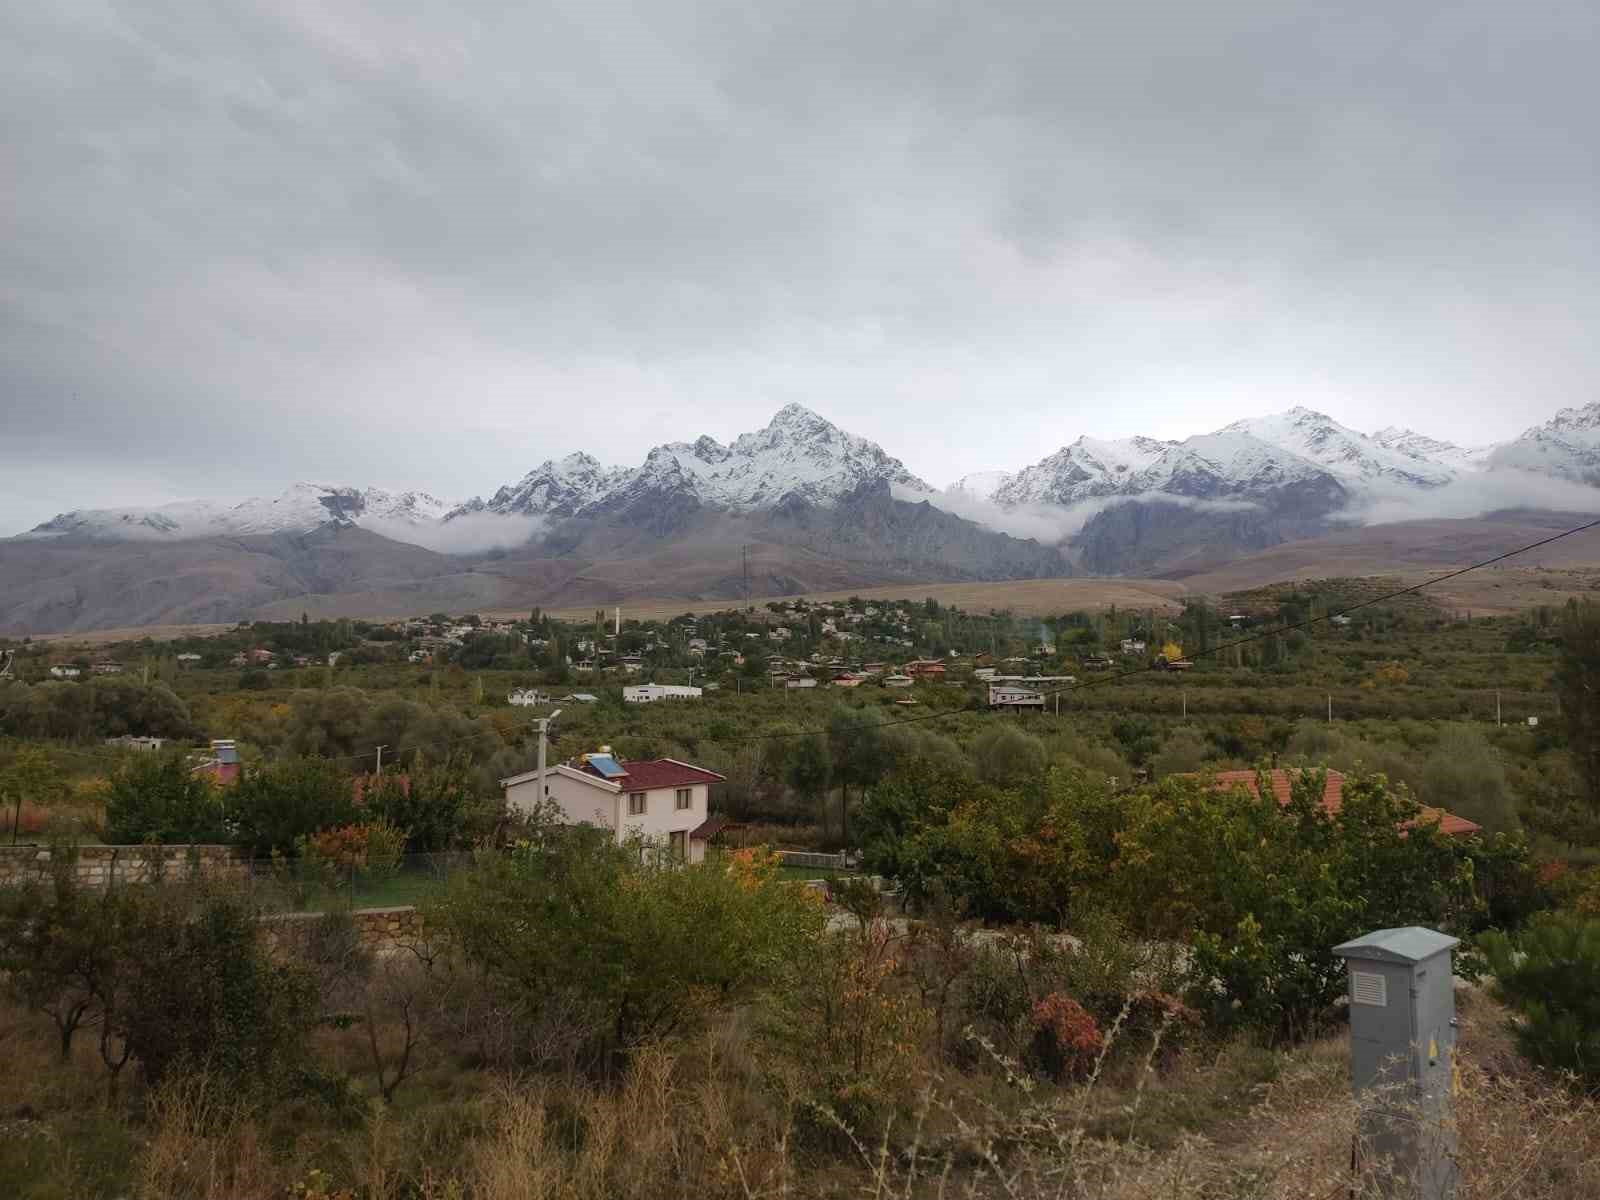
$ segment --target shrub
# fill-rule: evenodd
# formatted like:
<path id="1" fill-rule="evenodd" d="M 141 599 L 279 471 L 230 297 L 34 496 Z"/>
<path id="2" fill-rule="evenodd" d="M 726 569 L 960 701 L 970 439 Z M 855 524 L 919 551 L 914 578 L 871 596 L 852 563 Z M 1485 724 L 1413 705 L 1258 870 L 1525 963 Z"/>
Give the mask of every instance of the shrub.
<path id="1" fill-rule="evenodd" d="M 1564 913 L 1539 916 L 1516 938 L 1496 931 L 1484 934 L 1479 943 L 1495 975 L 1497 995 L 1520 1013 L 1523 1019 L 1514 1028 L 1520 1051 L 1534 1063 L 1571 1072 L 1590 1087 L 1600 1084 L 1600 919 Z"/>
<path id="2" fill-rule="evenodd" d="M 126 974 L 107 1018 L 148 1081 L 156 1085 L 170 1070 L 203 1071 L 227 1082 L 235 1091 L 268 1097 L 292 1093 L 308 1067 L 307 1038 L 317 1019 L 319 1006 L 315 979 L 304 967 L 272 962 L 263 943 L 256 912 L 236 896 L 210 895 L 193 904 L 186 892 L 158 888 L 148 896 L 128 925 Z"/>
<path id="3" fill-rule="evenodd" d="M 1086 1076 L 1105 1045 L 1105 1040 L 1093 1016 L 1076 1001 L 1060 992 L 1052 992 L 1033 1004 L 1031 1019 L 1035 1031 L 1034 1054 L 1044 1072 L 1057 1081 Z"/>
<path id="4" fill-rule="evenodd" d="M 302 860 L 315 870 L 321 871 L 332 880 L 347 879 L 357 875 L 373 879 L 390 877 L 398 868 L 404 852 L 405 838 L 403 831 L 381 822 L 332 827 L 297 839 L 296 846 Z"/>
<path id="5" fill-rule="evenodd" d="M 214 843 L 230 841 L 224 798 L 208 777 L 193 773 L 180 754 L 144 755 L 133 756 L 112 775 L 106 798 L 106 827 L 108 840 L 120 843 Z"/>

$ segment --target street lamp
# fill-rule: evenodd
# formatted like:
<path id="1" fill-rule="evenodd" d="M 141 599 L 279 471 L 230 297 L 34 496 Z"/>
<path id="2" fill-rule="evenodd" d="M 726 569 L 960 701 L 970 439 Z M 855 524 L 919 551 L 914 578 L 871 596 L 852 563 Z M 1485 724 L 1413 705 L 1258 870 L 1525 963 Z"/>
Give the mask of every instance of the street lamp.
<path id="1" fill-rule="evenodd" d="M 539 806 L 541 810 L 546 796 L 545 783 L 548 733 L 550 724 L 560 716 L 562 710 L 558 709 L 547 717 L 537 719 L 537 729 L 539 737 L 537 765 L 537 778 L 536 787 Z"/>

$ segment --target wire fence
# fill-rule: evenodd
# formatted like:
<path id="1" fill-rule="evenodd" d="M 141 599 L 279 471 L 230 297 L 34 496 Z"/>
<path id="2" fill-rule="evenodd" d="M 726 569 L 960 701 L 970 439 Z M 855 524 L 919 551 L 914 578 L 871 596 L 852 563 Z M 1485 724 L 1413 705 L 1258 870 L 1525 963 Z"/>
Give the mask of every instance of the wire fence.
<path id="1" fill-rule="evenodd" d="M 471 867 L 474 855 L 469 851 L 402 854 L 396 862 L 376 868 L 354 863 L 335 863 L 302 859 L 249 859 L 236 863 L 237 878 L 264 911 L 317 911 L 412 906 L 442 893 L 452 875 Z"/>

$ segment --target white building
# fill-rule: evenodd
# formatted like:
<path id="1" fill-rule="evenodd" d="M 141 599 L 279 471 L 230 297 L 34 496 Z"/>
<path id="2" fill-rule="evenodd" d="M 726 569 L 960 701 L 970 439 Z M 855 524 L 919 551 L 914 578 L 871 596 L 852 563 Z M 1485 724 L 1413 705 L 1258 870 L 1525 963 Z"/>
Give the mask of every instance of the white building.
<path id="1" fill-rule="evenodd" d="M 704 860 L 706 841 L 721 824 L 708 819 L 709 786 L 724 779 L 720 774 L 672 759 L 619 762 L 604 747 L 600 753 L 582 755 L 576 762 L 556 765 L 545 772 L 545 798 L 556 807 L 565 822 L 610 829 L 619 845 L 635 837 L 667 851 L 678 860 L 696 863 Z M 501 780 L 508 809 L 530 813 L 539 801 L 536 770 Z"/>
<path id="2" fill-rule="evenodd" d="M 167 739 L 156 737 L 123 735 L 118 737 L 104 739 L 106 745 L 118 748 L 142 752 L 158 752 L 165 746 Z"/>
<path id="3" fill-rule="evenodd" d="M 627 703 L 648 703 L 665 700 L 688 700 L 702 698 L 702 687 L 648 683 L 640 685 L 627 686 L 623 687 L 623 700 Z"/>
<path id="4" fill-rule="evenodd" d="M 551 702 L 550 698 L 536 689 L 518 689 L 509 693 L 507 699 L 510 705 L 522 707 L 543 705 Z"/>
<path id="5" fill-rule="evenodd" d="M 55 678 L 78 678 L 82 673 L 81 668 L 73 665 L 58 665 L 50 667 L 49 674 Z"/>
<path id="6" fill-rule="evenodd" d="M 1034 708 L 1043 709 L 1045 705 L 1045 695 L 1040 691 L 1011 684 L 990 684 L 988 691 L 988 703 L 991 708 Z"/>

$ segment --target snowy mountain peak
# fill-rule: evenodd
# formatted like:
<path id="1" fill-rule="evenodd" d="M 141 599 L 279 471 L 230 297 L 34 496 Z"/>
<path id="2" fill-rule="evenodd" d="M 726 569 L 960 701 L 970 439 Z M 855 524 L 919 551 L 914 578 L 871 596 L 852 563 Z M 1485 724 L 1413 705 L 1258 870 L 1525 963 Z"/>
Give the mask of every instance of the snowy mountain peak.
<path id="1" fill-rule="evenodd" d="M 1325 414 L 1300 406 L 1276 414 L 1237 421 L 1223 428 L 1222 433 L 1246 433 L 1317 464 L 1340 478 L 1359 480 L 1389 480 L 1414 486 L 1433 487 L 1448 483 L 1454 474 L 1449 468 L 1382 445 L 1374 439 L 1341 424 Z"/>
<path id="2" fill-rule="evenodd" d="M 771 507 L 791 497 L 818 504 L 833 504 L 866 483 L 900 484 L 926 491 L 930 489 L 874 443 L 843 430 L 803 405 L 787 404 L 760 430 L 741 434 L 728 446 L 707 435 L 690 442 L 672 442 L 652 448 L 639 468 L 607 471 L 586 455 L 575 455 L 537 469 L 515 487 L 502 489 L 482 508 L 494 512 L 565 516 L 596 515 L 634 510 L 641 504 L 660 504 L 669 497 L 687 499 L 714 508 L 739 512 Z"/>
<path id="3" fill-rule="evenodd" d="M 249 499 L 234 505 L 205 501 L 187 501 L 148 508 L 72 510 L 30 530 L 30 536 L 78 536 L 121 540 L 158 538 L 172 540 L 220 536 L 229 537 L 306 532 L 324 525 L 358 526 L 368 523 L 423 525 L 439 520 L 450 506 L 423 491 L 400 492 L 302 481 L 293 484 L 276 497 Z"/>
<path id="4" fill-rule="evenodd" d="M 1600 401 L 1580 407 L 1560 409 L 1548 422 L 1534 428 L 1560 435 L 1593 435 L 1600 431 Z"/>
<path id="5" fill-rule="evenodd" d="M 1580 407 L 1559 410 L 1550 420 L 1527 430 L 1515 440 L 1494 448 L 1486 457 L 1486 465 L 1493 468 L 1506 468 L 1548 475 L 1583 484 L 1600 484 L 1600 402 Z"/>

